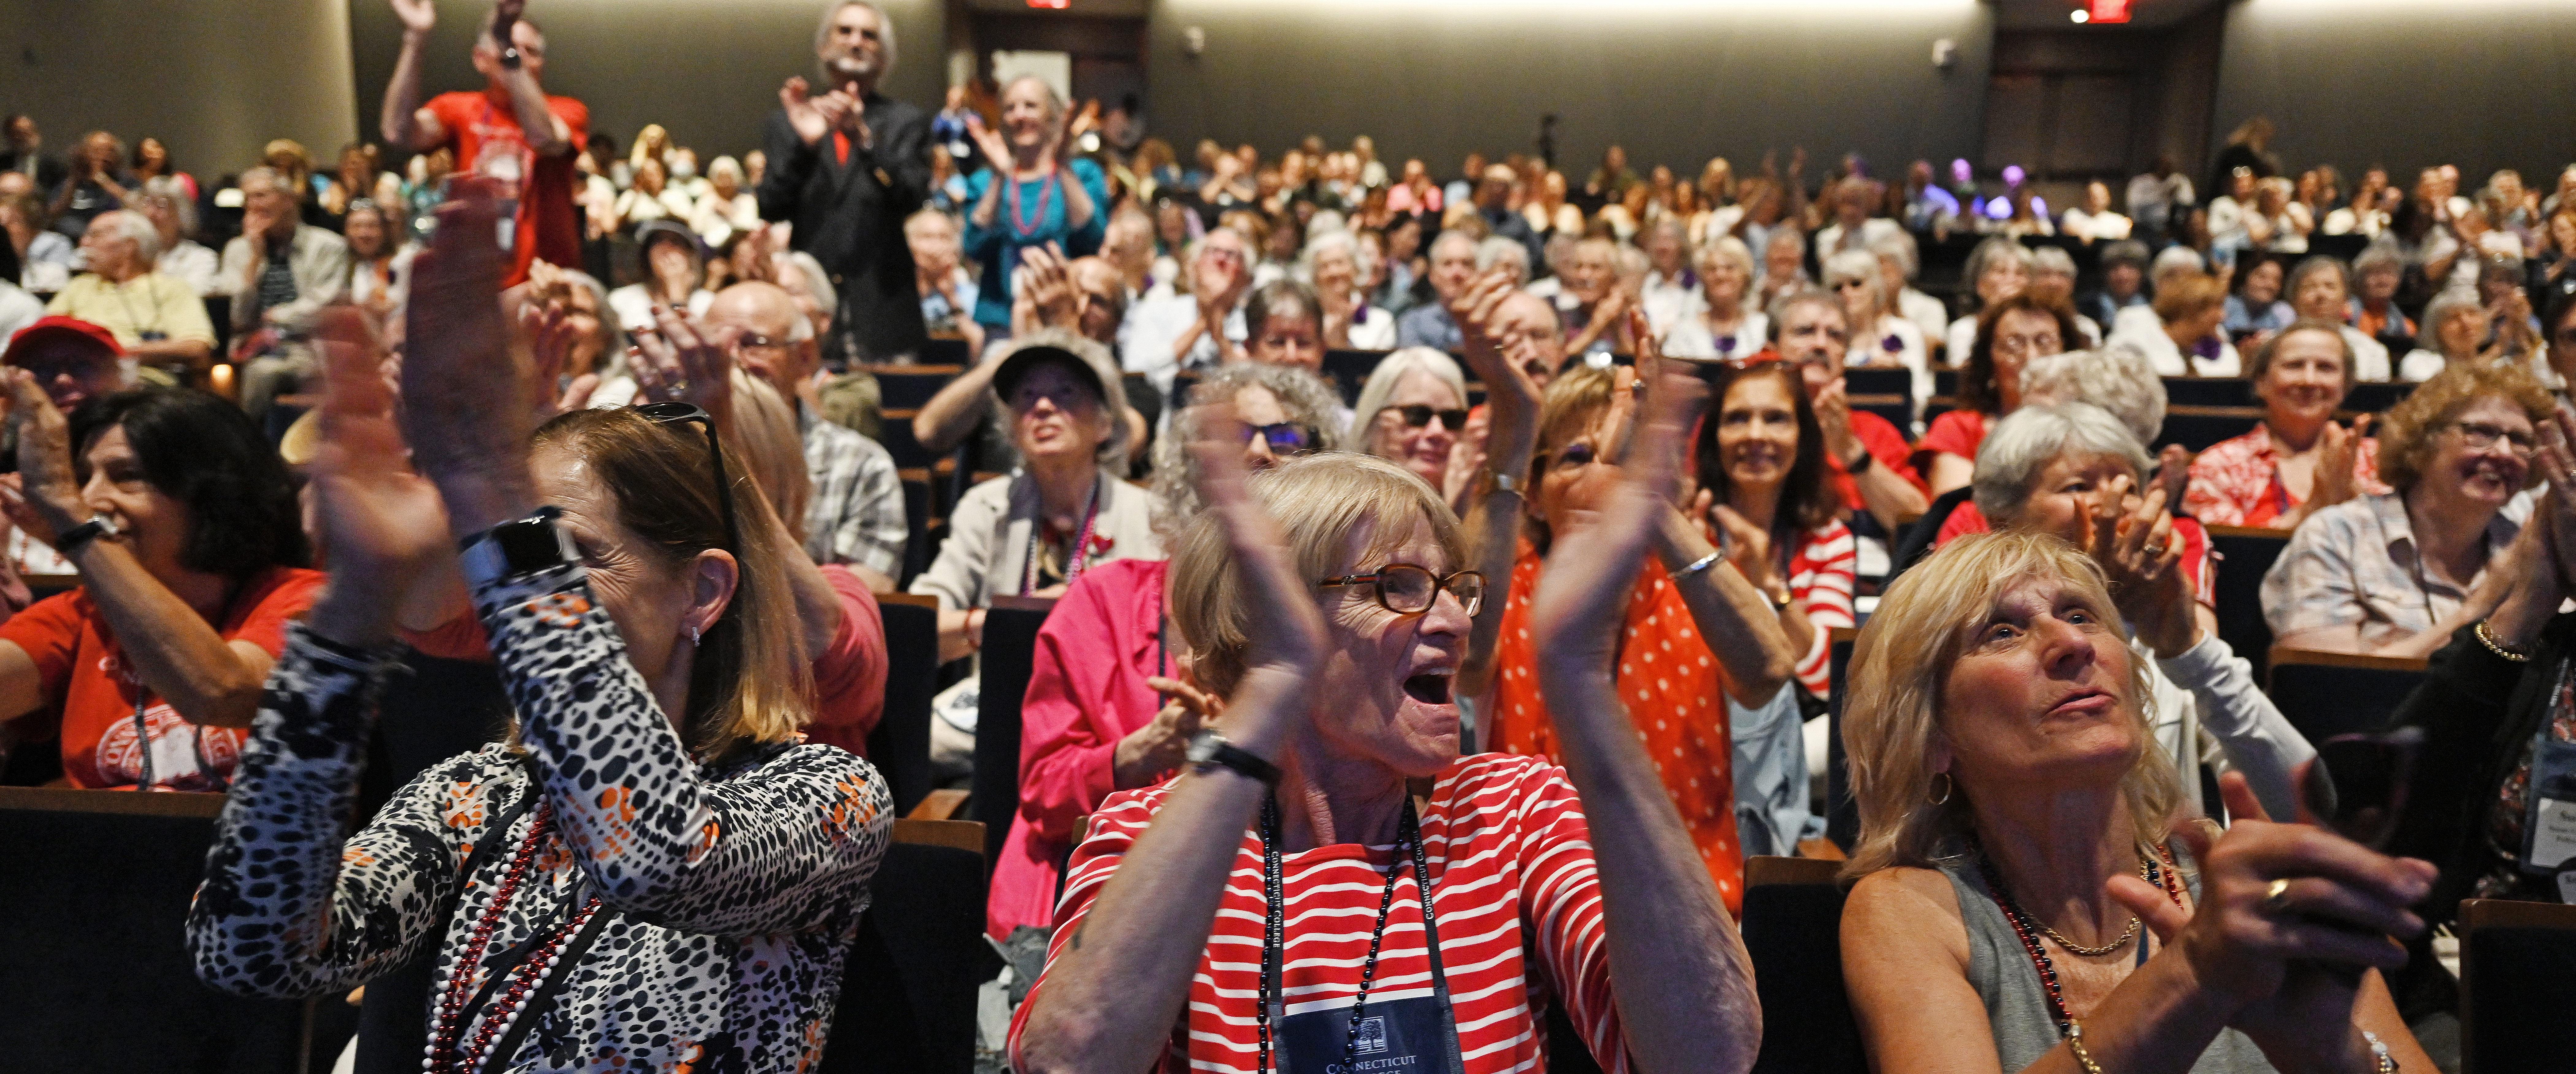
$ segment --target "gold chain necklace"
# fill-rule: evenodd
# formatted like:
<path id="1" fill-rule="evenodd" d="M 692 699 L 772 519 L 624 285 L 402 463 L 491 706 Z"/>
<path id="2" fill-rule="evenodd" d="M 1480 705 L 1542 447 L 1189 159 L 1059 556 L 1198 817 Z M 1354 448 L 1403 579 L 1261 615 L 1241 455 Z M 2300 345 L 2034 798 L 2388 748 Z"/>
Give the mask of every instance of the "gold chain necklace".
<path id="1" fill-rule="evenodd" d="M 2124 948 L 2137 936 L 2142 924 L 2140 917 L 2132 915 L 2126 928 L 2116 940 L 2098 947 L 2089 947 L 2075 943 L 2045 924 L 2034 920 L 2041 933 L 2071 954 L 2083 957 L 2098 957 L 2118 952 Z M 2139 867 L 2139 875 L 2143 878 L 2147 877 L 2148 869 L 2146 860 L 2142 857 Z"/>

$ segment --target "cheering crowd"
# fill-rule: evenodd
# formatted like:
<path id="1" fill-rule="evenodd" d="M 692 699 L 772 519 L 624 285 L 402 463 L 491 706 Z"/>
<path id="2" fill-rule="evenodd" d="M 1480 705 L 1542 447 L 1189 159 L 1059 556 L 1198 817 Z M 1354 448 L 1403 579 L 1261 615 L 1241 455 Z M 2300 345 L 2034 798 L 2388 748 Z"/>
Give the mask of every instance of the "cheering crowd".
<path id="1" fill-rule="evenodd" d="M 1740 1070 L 1801 1012 L 1762 1010 L 1738 928 L 1751 856 L 1843 859 L 1842 976 L 1877 1064 L 2082 1071 L 2427 1071 L 2443 1065 L 2412 1030 L 2456 1004 L 2428 938 L 2466 896 L 2558 902 L 2575 855 L 2537 821 L 2576 749 L 2564 680 L 2575 579 L 2576 164 L 2544 192 L 2516 175 L 2286 165 L 2249 120 L 2197 184 L 2169 162 L 2054 211 L 2023 171 L 1917 161 L 1885 180 L 1860 156 L 1635 170 L 1616 145 L 1592 169 L 1472 154 L 1450 179 L 1373 144 L 1172 148 L 1135 106 L 1069 102 L 1036 77 L 955 87 L 935 111 L 885 95 L 896 27 L 867 0 L 835 0 L 763 130 L 709 161 L 648 125 L 621 155 L 581 102 L 544 92 L 550 43 L 521 0 L 500 1 L 473 47 L 480 88 L 422 86 L 431 0 L 390 0 L 405 29 L 375 143 L 347 146 L 331 171 L 283 139 L 238 174 L 191 175 L 158 139 L 91 132 L 57 158 L 32 116 L 9 116 L 0 153 L 0 320 L 7 414 L 0 748 L 9 782 L 227 795 L 186 938 L 207 983 L 278 998 L 365 992 L 353 1070 L 801 1069 L 819 1055 L 897 808 L 870 752 L 891 671 L 881 595 L 934 599 L 941 678 L 928 762 L 960 788 L 974 751 L 986 619 L 1000 598 L 1052 598 L 1021 708 L 1018 809 L 990 869 L 987 933 L 1029 971 L 989 986 L 984 1058 L 1015 1070 L 1542 1068 L 1571 1045 L 1608 1070 Z M 2391 720 L 2421 754 L 2407 814 L 2375 832 L 2324 806 L 2353 746 L 2309 740 L 2219 633 L 2213 527 L 2286 538 L 2260 583 L 2262 617 L 2280 646 L 2429 660 L 2430 678 Z M 363 778 L 395 678 L 445 676 L 497 699 L 374 792 Z M 2192 452 L 2169 426 L 2168 381 L 2243 381 L 2245 424 Z M 1828 839 L 1822 772 L 1846 755 L 1858 834 Z M 944 377 L 918 405 L 891 405 L 880 379 Z M 2382 381 L 2398 402 L 2355 415 L 2356 389 Z"/>

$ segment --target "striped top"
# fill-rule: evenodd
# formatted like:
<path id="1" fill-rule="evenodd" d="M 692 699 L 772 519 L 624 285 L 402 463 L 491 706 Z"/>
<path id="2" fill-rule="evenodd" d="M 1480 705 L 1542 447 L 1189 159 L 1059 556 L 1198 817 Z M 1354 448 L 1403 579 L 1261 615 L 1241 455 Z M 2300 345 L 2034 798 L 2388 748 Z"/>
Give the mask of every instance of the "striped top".
<path id="1" fill-rule="evenodd" d="M 1613 1074 L 1628 1069 L 1612 995 L 1597 878 L 1582 805 L 1562 769 L 1533 757 L 1478 753 L 1455 760 L 1437 779 L 1421 824 L 1443 959 L 1467 1074 L 1545 1071 L 1544 1014 L 1550 1001 L 1566 1003 L 1571 1021 Z M 1281 981 L 1289 1015 L 1347 1006 L 1355 997 L 1388 868 L 1400 870 L 1369 1003 L 1431 995 L 1418 885 L 1394 845 L 1335 844 L 1282 858 L 1286 956 Z M 1189 995 L 1184 1025 L 1176 1025 L 1163 1071 L 1253 1072 L 1259 1059 L 1256 1014 L 1265 912 L 1259 834 L 1247 826 Z M 1103 803 L 1069 862 L 1048 960 L 1051 967 L 1126 852 L 1151 821 L 1176 781 L 1112 795 Z M 1014 1066 L 1032 1004 L 1022 1004 L 1009 1033 Z M 1031 998 L 1048 986 L 1042 973 Z"/>
<path id="2" fill-rule="evenodd" d="M 1786 576 L 1789 590 L 1814 629 L 1811 644 L 1796 664 L 1796 676 L 1801 685 L 1818 699 L 1830 696 L 1830 631 L 1855 625 L 1854 598 L 1857 558 L 1856 542 L 1847 527 L 1838 520 L 1803 533 L 1789 557 Z"/>

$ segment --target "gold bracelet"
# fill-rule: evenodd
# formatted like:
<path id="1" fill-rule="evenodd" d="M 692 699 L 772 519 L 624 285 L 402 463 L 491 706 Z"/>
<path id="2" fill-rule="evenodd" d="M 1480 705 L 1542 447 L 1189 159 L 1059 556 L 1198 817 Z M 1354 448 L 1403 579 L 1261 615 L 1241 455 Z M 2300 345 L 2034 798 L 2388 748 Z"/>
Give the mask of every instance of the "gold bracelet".
<path id="1" fill-rule="evenodd" d="M 2523 651 L 2517 651 L 2498 642 L 2490 632 L 2487 620 L 2480 620 L 2473 628 L 2473 635 L 2484 647 L 2497 656 L 2511 662 L 2524 663 L 2530 661 L 2531 653 Z"/>
<path id="2" fill-rule="evenodd" d="M 2082 1029 L 2079 1020 L 2069 1019 L 2066 1041 L 2073 1056 L 2087 1074 L 2104 1074 L 2103 1070 L 2090 1056 L 2082 1040 Z"/>

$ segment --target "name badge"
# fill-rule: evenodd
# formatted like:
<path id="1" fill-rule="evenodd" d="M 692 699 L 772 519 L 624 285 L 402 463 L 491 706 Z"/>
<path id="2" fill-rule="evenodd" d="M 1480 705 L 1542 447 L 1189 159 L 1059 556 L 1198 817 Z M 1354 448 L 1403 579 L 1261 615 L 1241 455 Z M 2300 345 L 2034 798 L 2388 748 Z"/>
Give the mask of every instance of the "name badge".
<path id="1" fill-rule="evenodd" d="M 2522 864 L 2527 874 L 2552 875 L 2576 858 L 2576 743 L 2551 740 L 2545 727 L 2533 743 Z"/>
<path id="2" fill-rule="evenodd" d="M 1279 1074 L 1450 1074 L 1455 1037 L 1448 1010 L 1435 995 L 1393 1000 L 1369 999 L 1353 1037 L 1349 1004 L 1291 1015 L 1275 1023 Z M 1351 1057 L 1348 1067 L 1342 1063 L 1347 1049 Z"/>

